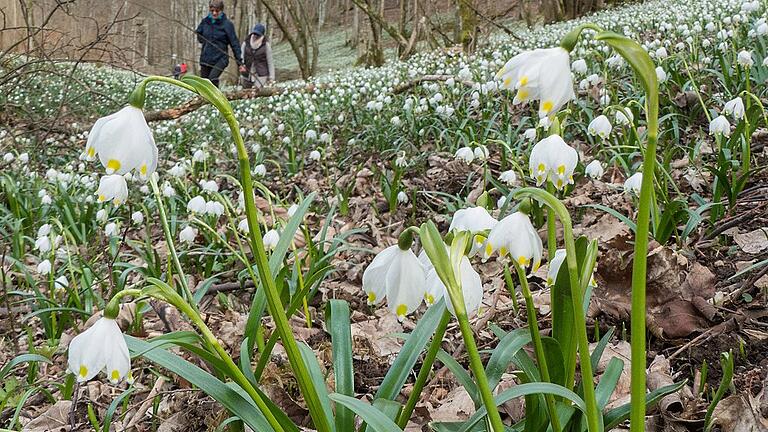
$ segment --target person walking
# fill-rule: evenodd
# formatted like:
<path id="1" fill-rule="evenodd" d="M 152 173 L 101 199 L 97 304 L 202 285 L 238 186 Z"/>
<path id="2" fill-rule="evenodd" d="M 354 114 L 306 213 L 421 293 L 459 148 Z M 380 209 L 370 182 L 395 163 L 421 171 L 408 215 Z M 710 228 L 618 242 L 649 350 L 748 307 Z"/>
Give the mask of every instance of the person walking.
<path id="1" fill-rule="evenodd" d="M 246 70 L 243 62 L 240 44 L 235 33 L 234 24 L 224 15 L 224 0 L 209 0 L 209 13 L 200 23 L 196 31 L 198 42 L 202 44 L 200 59 L 201 70 L 200 77 L 209 79 L 215 86 L 219 87 L 219 78 L 229 63 L 228 47 L 231 47 L 241 73 Z"/>
<path id="2" fill-rule="evenodd" d="M 244 88 L 259 88 L 275 80 L 275 72 L 272 54 L 271 46 L 265 34 L 266 30 L 264 24 L 258 23 L 253 28 L 247 39 L 243 42 L 242 46 L 243 58 L 246 71 L 241 74 L 242 79 L 241 81 Z"/>

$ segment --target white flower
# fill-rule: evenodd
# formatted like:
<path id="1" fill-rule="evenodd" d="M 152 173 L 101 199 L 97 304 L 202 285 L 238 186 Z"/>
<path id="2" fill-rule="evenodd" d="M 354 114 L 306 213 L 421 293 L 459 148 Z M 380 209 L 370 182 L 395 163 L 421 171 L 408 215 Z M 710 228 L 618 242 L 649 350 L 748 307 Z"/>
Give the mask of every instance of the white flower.
<path id="1" fill-rule="evenodd" d="M 515 184 L 517 178 L 516 174 L 514 170 L 509 170 L 502 172 L 499 177 L 499 180 L 504 183 L 511 186 L 511 185 Z"/>
<path id="2" fill-rule="evenodd" d="M 90 160 L 94 159 L 97 154 L 101 163 L 106 169 L 107 174 L 124 174 L 136 169 L 143 178 L 153 173 L 157 167 L 158 157 L 158 151 L 152 133 L 147 124 L 141 109 L 128 105 L 117 113 L 98 119 L 88 135 L 85 152 L 85 157 Z"/>
<path id="3" fill-rule="evenodd" d="M 729 137 L 731 133 L 730 124 L 725 116 L 721 115 L 711 121 L 709 127 L 709 131 L 710 135 L 714 135 L 721 134 L 725 136 L 725 137 Z"/>
<path id="4" fill-rule="evenodd" d="M 19 162 L 23 164 L 25 164 L 29 161 L 29 157 L 28 153 L 24 152 L 24 153 L 19 154 L 18 159 Z"/>
<path id="5" fill-rule="evenodd" d="M 241 232 L 246 233 L 250 232 L 249 231 L 249 227 L 247 218 L 243 218 L 238 224 L 238 228 Z"/>
<path id="6" fill-rule="evenodd" d="M 599 160 L 594 160 L 588 164 L 585 169 L 585 173 L 592 179 L 597 180 L 601 178 L 604 174 L 604 170 Z"/>
<path id="7" fill-rule="evenodd" d="M 363 275 L 363 288 L 368 296 L 368 304 L 378 304 L 386 298 L 389 310 L 397 315 L 398 320 L 402 321 L 406 315 L 411 313 L 418 307 L 425 295 L 425 283 L 426 277 L 423 266 L 411 249 L 403 250 L 397 245 L 393 245 L 380 252 L 366 269 Z"/>
<path id="8" fill-rule="evenodd" d="M 409 199 L 408 195 L 403 191 L 398 192 L 398 193 L 396 198 L 398 203 L 403 204 L 407 203 L 409 200 Z"/>
<path id="9" fill-rule="evenodd" d="M 489 155 L 489 152 L 486 146 L 482 145 L 479 146 L 474 148 L 474 158 L 481 161 L 487 159 Z"/>
<path id="10" fill-rule="evenodd" d="M 38 230 L 37 235 L 39 237 L 46 236 L 50 234 L 52 226 L 50 224 L 46 223 L 46 224 L 41 225 Z"/>
<path id="11" fill-rule="evenodd" d="M 297 204 L 292 204 L 289 208 L 287 212 L 287 214 L 289 218 L 294 216 L 299 207 Z"/>
<path id="12" fill-rule="evenodd" d="M 41 203 L 44 205 L 50 205 L 52 202 L 52 200 L 50 196 L 46 194 L 47 195 L 43 195 L 41 199 Z"/>
<path id="13" fill-rule="evenodd" d="M 502 79 L 502 88 L 517 90 L 513 103 L 519 103 L 531 100 L 539 100 L 539 116 L 544 117 L 553 114 L 574 97 L 573 82 L 570 69 L 569 52 L 561 47 L 546 49 L 538 49 L 521 53 L 510 59 L 498 73 L 497 77 Z"/>
<path id="14" fill-rule="evenodd" d="M 143 223 L 144 219 L 143 213 L 141 211 L 137 211 L 132 213 L 131 218 L 133 222 L 133 223 L 138 225 Z"/>
<path id="15" fill-rule="evenodd" d="M 530 141 L 532 141 L 536 139 L 537 133 L 536 129 L 534 128 L 529 128 L 524 131 L 524 138 Z"/>
<path id="16" fill-rule="evenodd" d="M 305 137 L 306 141 L 313 141 L 317 139 L 317 132 L 314 130 L 310 129 L 305 132 Z"/>
<path id="17" fill-rule="evenodd" d="M 575 73 L 583 75 L 587 72 L 587 65 L 585 60 L 583 59 L 577 59 L 571 64 L 571 68 Z"/>
<path id="18" fill-rule="evenodd" d="M 736 97 L 725 104 L 723 112 L 727 115 L 732 115 L 736 120 L 740 120 L 745 115 L 745 109 L 743 101 L 740 97 Z"/>
<path id="19" fill-rule="evenodd" d="M 546 286 L 553 286 L 556 282 L 560 267 L 561 267 L 566 257 L 566 253 L 565 249 L 558 249 L 556 252 L 554 257 L 549 261 L 548 266 L 548 271 L 547 275 Z"/>
<path id="20" fill-rule="evenodd" d="M 50 238 L 47 236 L 43 236 L 36 239 L 35 244 L 35 249 L 39 250 L 41 254 L 45 254 L 51 250 L 51 245 Z"/>
<path id="21" fill-rule="evenodd" d="M 534 272 L 538 268 L 541 262 L 542 250 L 542 241 L 526 214 L 519 212 L 515 212 L 498 222 L 491 231 L 486 242 L 484 250 L 484 257 L 488 258 L 494 251 L 498 250 L 501 257 L 508 254 L 522 266 L 527 266 L 532 263 Z"/>
<path id="22" fill-rule="evenodd" d="M 637 172 L 626 180 L 624 183 L 624 191 L 627 193 L 632 193 L 636 195 L 640 194 L 642 182 L 642 172 Z"/>
<path id="23" fill-rule="evenodd" d="M 187 226 L 179 232 L 179 241 L 187 243 L 191 243 L 197 238 L 198 230 L 190 226 Z"/>
<path id="24" fill-rule="evenodd" d="M 271 229 L 265 233 L 262 240 L 264 245 L 267 250 L 271 250 L 275 249 L 280 239 L 279 233 L 275 229 Z"/>
<path id="25" fill-rule="evenodd" d="M 603 139 L 606 139 L 610 134 L 612 130 L 612 126 L 608 118 L 604 115 L 600 115 L 591 121 L 588 127 L 588 133 L 594 136 L 598 136 Z"/>
<path id="26" fill-rule="evenodd" d="M 213 180 L 200 180 L 199 184 L 202 189 L 207 192 L 215 193 L 219 191 L 219 186 L 217 182 Z"/>
<path id="27" fill-rule="evenodd" d="M 662 60 L 668 57 L 668 53 L 665 47 L 659 47 L 655 52 L 656 57 Z"/>
<path id="28" fill-rule="evenodd" d="M 500 209 L 506 204 L 507 198 L 506 196 L 501 196 L 497 201 L 496 205 L 497 209 Z"/>
<path id="29" fill-rule="evenodd" d="M 96 193 L 98 202 L 104 202 L 108 200 L 112 200 L 114 205 L 118 206 L 127 200 L 128 194 L 127 184 L 124 177 L 121 175 L 114 174 L 112 175 L 101 176 L 98 189 Z"/>
<path id="30" fill-rule="evenodd" d="M 201 214 L 206 212 L 206 203 L 205 199 L 201 196 L 196 196 L 189 201 L 187 205 L 187 210 L 193 213 L 197 213 Z"/>
<path id="31" fill-rule="evenodd" d="M 578 153 L 574 149 L 567 145 L 559 135 L 552 135 L 542 140 L 534 146 L 531 152 L 529 162 L 530 175 L 536 179 L 537 186 L 543 184 L 547 179 L 554 184 L 557 189 L 561 189 L 568 184 L 573 184 L 573 172 L 578 162 Z"/>
<path id="32" fill-rule="evenodd" d="M 768 56 L 764 58 L 762 64 L 764 67 L 768 67 Z"/>
<path id="33" fill-rule="evenodd" d="M 631 110 L 627 108 L 621 108 L 616 111 L 615 118 L 616 123 L 622 125 L 626 125 L 632 123 L 634 119 L 633 114 Z"/>
<path id="34" fill-rule="evenodd" d="M 69 282 L 66 276 L 63 275 L 55 279 L 54 284 L 54 289 L 59 290 L 67 290 L 65 289 L 69 287 Z"/>
<path id="35" fill-rule="evenodd" d="M 7 152 L 3 157 L 4 162 L 9 163 L 13 161 L 15 159 L 15 155 L 13 153 Z"/>
<path id="36" fill-rule="evenodd" d="M 738 53 L 737 58 L 737 63 L 743 67 L 748 68 L 752 67 L 754 63 L 751 52 L 744 50 L 743 50 Z"/>
<path id="37" fill-rule="evenodd" d="M 664 83 L 667 79 L 667 75 L 663 68 L 659 66 L 660 67 L 655 68 L 657 77 L 659 83 Z"/>
<path id="38" fill-rule="evenodd" d="M 321 157 L 321 153 L 317 150 L 312 150 L 309 155 L 309 159 L 312 161 L 319 161 Z"/>
<path id="39" fill-rule="evenodd" d="M 184 176 L 186 172 L 186 168 L 181 164 L 177 164 L 172 167 L 172 168 L 168 170 L 168 172 L 171 176 L 179 178 Z"/>
<path id="40" fill-rule="evenodd" d="M 469 147 L 464 146 L 458 149 L 455 154 L 455 159 L 460 160 L 464 162 L 469 164 L 474 160 L 475 156 L 474 151 Z"/>
<path id="41" fill-rule="evenodd" d="M 110 222 L 105 226 L 104 231 L 105 235 L 110 237 L 119 235 L 119 228 L 116 222 Z"/>
<path id="42" fill-rule="evenodd" d="M 99 372 L 104 371 L 111 383 L 115 384 L 128 375 L 130 370 L 130 355 L 122 332 L 114 319 L 102 317 L 88 329 L 73 338 L 69 345 L 68 362 L 68 371 L 76 375 L 78 382 L 85 382 L 96 376 Z"/>
<path id="43" fill-rule="evenodd" d="M 204 162 L 207 158 L 207 153 L 202 150 L 203 149 L 199 149 L 194 152 L 194 153 L 192 157 L 192 162 L 196 163 L 200 163 Z"/>
<path id="44" fill-rule="evenodd" d="M 267 172 L 266 166 L 263 164 L 259 164 L 254 167 L 254 172 L 253 170 L 254 175 L 261 177 L 265 176 Z"/>
<path id="45" fill-rule="evenodd" d="M 404 152 L 403 152 L 396 158 L 395 162 L 395 166 L 401 168 L 405 168 L 408 164 L 408 160 L 407 160 Z"/>
<path id="46" fill-rule="evenodd" d="M 51 262 L 47 259 L 39 263 L 37 267 L 37 272 L 42 275 L 46 275 L 50 273 L 52 267 Z"/>
<path id="47" fill-rule="evenodd" d="M 463 231 L 468 231 L 474 234 L 483 231 L 492 229 L 499 222 L 494 218 L 492 217 L 484 207 L 472 207 L 458 210 L 454 214 L 448 231 L 458 230 Z"/>
<path id="48" fill-rule="evenodd" d="M 456 276 L 456 280 L 461 282 L 461 288 L 467 314 L 470 317 L 476 314 L 482 302 L 483 296 L 483 290 L 481 278 L 471 265 L 469 259 L 463 255 L 459 268 L 454 270 Z M 425 302 L 429 305 L 433 304 L 442 298 L 447 296 L 447 289 L 439 277 L 435 269 L 431 268 L 427 273 L 425 286 L 426 284 Z M 446 308 L 455 316 L 455 310 L 452 301 L 448 298 L 446 298 Z"/>
<path id="49" fill-rule="evenodd" d="M 105 209 L 101 209 L 97 211 L 96 216 L 96 220 L 100 222 L 106 222 L 108 215 L 107 211 Z"/>
<path id="50" fill-rule="evenodd" d="M 205 207 L 205 214 L 212 215 L 218 217 L 222 215 L 225 211 L 224 205 L 219 202 L 211 200 L 211 201 L 206 202 Z"/>

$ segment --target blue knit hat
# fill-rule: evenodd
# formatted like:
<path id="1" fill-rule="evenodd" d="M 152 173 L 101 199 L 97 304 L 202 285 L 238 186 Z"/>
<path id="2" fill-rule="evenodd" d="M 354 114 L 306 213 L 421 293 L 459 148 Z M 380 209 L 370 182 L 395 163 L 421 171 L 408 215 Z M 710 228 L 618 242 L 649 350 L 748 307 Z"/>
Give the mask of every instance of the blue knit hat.
<path id="1" fill-rule="evenodd" d="M 257 23 L 253 28 L 251 33 L 257 34 L 258 36 L 262 36 L 264 35 L 266 30 L 264 25 L 260 23 Z"/>

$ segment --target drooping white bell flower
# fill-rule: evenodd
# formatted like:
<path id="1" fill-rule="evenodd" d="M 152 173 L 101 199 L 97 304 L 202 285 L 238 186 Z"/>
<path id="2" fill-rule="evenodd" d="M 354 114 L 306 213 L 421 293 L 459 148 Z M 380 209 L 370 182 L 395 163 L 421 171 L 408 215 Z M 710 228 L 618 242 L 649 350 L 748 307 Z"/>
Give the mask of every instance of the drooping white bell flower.
<path id="1" fill-rule="evenodd" d="M 716 135 L 720 134 L 726 137 L 729 137 L 731 133 L 730 124 L 725 116 L 721 115 L 711 121 L 709 127 L 709 131 L 710 135 Z"/>
<path id="2" fill-rule="evenodd" d="M 667 79 L 667 75 L 663 68 L 660 66 L 655 69 L 657 77 L 659 83 L 665 83 Z"/>
<path id="3" fill-rule="evenodd" d="M 612 126 L 608 118 L 604 115 L 600 115 L 591 121 L 588 127 L 588 133 L 594 136 L 598 136 L 603 139 L 606 139 L 610 134 L 612 130 Z"/>
<path id="4" fill-rule="evenodd" d="M 254 175 L 261 177 L 265 176 L 267 172 L 266 166 L 263 164 L 259 164 L 255 166 L 253 171 Z"/>
<path id="5" fill-rule="evenodd" d="M 642 172 L 637 172 L 626 180 L 624 183 L 624 191 L 627 193 L 632 193 L 637 196 L 639 196 L 641 190 L 642 178 Z"/>
<path id="6" fill-rule="evenodd" d="M 187 205 L 187 210 L 194 213 L 202 214 L 206 212 L 206 203 L 205 199 L 201 196 L 196 196 L 190 200 Z"/>
<path id="7" fill-rule="evenodd" d="M 565 249 L 558 249 L 556 252 L 554 257 L 550 260 L 548 264 L 548 268 L 546 284 L 549 287 L 554 285 L 556 281 L 559 270 L 563 263 L 566 257 L 566 253 Z"/>
<path id="8" fill-rule="evenodd" d="M 754 61 L 753 61 L 751 52 L 744 50 L 743 50 L 738 53 L 737 58 L 737 63 L 743 67 L 748 68 L 752 67 L 754 65 Z"/>
<path id="9" fill-rule="evenodd" d="M 725 104 L 723 112 L 727 115 L 732 115 L 737 121 L 743 118 L 745 111 L 745 107 L 743 101 L 741 97 L 736 97 Z"/>
<path id="10" fill-rule="evenodd" d="M 482 304 L 483 294 L 483 290 L 482 281 L 479 275 L 472 266 L 467 256 L 463 256 L 459 268 L 454 270 L 456 278 L 461 284 L 461 289 L 465 307 L 468 316 L 471 317 L 476 314 Z M 426 292 L 425 299 L 428 305 L 433 304 L 445 296 L 446 306 L 451 314 L 456 315 L 454 306 L 447 293 L 447 289 L 437 274 L 434 268 L 428 272 L 426 279 Z"/>
<path id="11" fill-rule="evenodd" d="M 141 211 L 137 211 L 132 213 L 131 218 L 133 223 L 137 225 L 138 225 L 142 224 L 144 220 L 144 216 L 142 212 Z"/>
<path id="12" fill-rule="evenodd" d="M 522 266 L 533 264 L 534 271 L 540 266 L 543 248 L 541 239 L 525 213 L 515 212 L 499 221 L 491 231 L 485 244 L 484 253 L 485 258 L 490 257 L 494 251 L 499 251 L 499 256 L 503 257 L 508 254 Z"/>
<path id="13" fill-rule="evenodd" d="M 468 164 L 472 162 L 475 158 L 474 151 L 469 147 L 460 147 L 454 154 L 455 159 L 460 160 Z"/>
<path id="14" fill-rule="evenodd" d="M 553 183 L 558 190 L 563 188 L 566 184 L 573 184 L 573 172 L 578 162 L 578 154 L 576 150 L 567 145 L 559 135 L 552 135 L 542 140 L 534 146 L 531 152 L 529 160 L 529 167 L 531 176 L 535 178 L 538 187 L 547 180 Z"/>
<path id="15" fill-rule="evenodd" d="M 537 135 L 537 132 L 535 128 L 529 128 L 524 131 L 523 135 L 526 140 L 531 141 L 535 140 Z"/>
<path id="16" fill-rule="evenodd" d="M 604 174 L 604 170 L 599 160 L 595 159 L 586 166 L 585 170 L 585 174 L 594 180 L 599 180 Z"/>
<path id="17" fill-rule="evenodd" d="M 47 236 L 43 236 L 38 238 L 35 242 L 35 249 L 37 249 L 41 254 L 45 254 L 51 250 L 51 245 L 50 238 Z"/>
<path id="18" fill-rule="evenodd" d="M 52 228 L 51 224 L 46 223 L 46 224 L 41 225 L 38 230 L 37 235 L 38 237 L 47 236 L 50 234 Z"/>
<path id="19" fill-rule="evenodd" d="M 98 210 L 95 216 L 97 221 L 102 222 L 102 223 L 107 221 L 108 217 L 108 213 L 107 213 L 106 209 L 101 209 L 99 210 Z"/>
<path id="20" fill-rule="evenodd" d="M 225 211 L 224 205 L 219 202 L 211 200 L 211 201 L 206 202 L 205 207 L 205 214 L 210 215 L 217 217 L 221 216 Z"/>
<path id="21" fill-rule="evenodd" d="M 101 163 L 106 169 L 107 174 L 125 174 L 135 169 L 143 179 L 153 173 L 157 167 L 158 157 L 158 150 L 151 131 L 146 122 L 142 110 L 132 106 L 127 106 L 116 113 L 99 119 L 95 123 L 88 136 L 85 152 L 85 158 L 91 160 L 98 156 Z"/>
<path id="22" fill-rule="evenodd" d="M 454 214 L 448 231 L 458 230 L 461 231 L 468 231 L 474 234 L 483 231 L 492 229 L 499 222 L 494 218 L 492 217 L 484 207 L 472 207 L 458 210 Z"/>
<path id="23" fill-rule="evenodd" d="M 114 222 L 110 222 L 105 226 L 104 231 L 105 235 L 109 237 L 116 236 L 120 235 L 118 223 Z"/>
<path id="24" fill-rule="evenodd" d="M 85 382 L 95 377 L 99 372 L 104 371 L 111 383 L 115 384 L 128 375 L 130 370 L 130 355 L 122 332 L 114 319 L 102 317 L 89 328 L 73 338 L 69 345 L 68 362 L 68 371 L 76 375 L 78 383 Z"/>
<path id="25" fill-rule="evenodd" d="M 517 178 L 516 174 L 514 170 L 509 170 L 502 172 L 499 177 L 499 180 L 504 183 L 510 186 L 515 184 L 517 179 Z"/>
<path id="26" fill-rule="evenodd" d="M 425 295 L 425 282 L 426 278 L 423 266 L 416 255 L 409 249 L 403 250 L 397 245 L 393 245 L 380 252 L 366 269 L 363 275 L 363 288 L 368 296 L 368 304 L 378 304 L 386 298 L 389 310 L 394 313 L 400 321 L 418 307 Z"/>
<path id="27" fill-rule="evenodd" d="M 38 264 L 38 265 L 36 269 L 38 273 L 42 275 L 46 275 L 50 273 L 52 267 L 51 262 L 47 259 L 42 261 Z"/>
<path id="28" fill-rule="evenodd" d="M 319 161 L 321 158 L 321 153 L 317 150 L 312 150 L 309 155 L 309 159 L 312 161 Z"/>
<path id="29" fill-rule="evenodd" d="M 587 71 L 587 64 L 585 60 L 583 59 L 578 59 L 571 63 L 571 69 L 576 73 L 582 75 L 586 73 Z"/>
<path id="30" fill-rule="evenodd" d="M 474 154 L 475 159 L 482 161 L 487 159 L 489 155 L 489 151 L 487 147 L 483 145 L 482 145 L 475 147 L 473 152 Z"/>
<path id="31" fill-rule="evenodd" d="M 122 175 L 115 174 L 111 175 L 106 175 L 101 177 L 98 189 L 96 193 L 98 202 L 104 202 L 111 199 L 114 205 L 118 206 L 126 201 L 128 196 L 128 190 L 125 178 Z"/>
<path id="32" fill-rule="evenodd" d="M 264 245 L 267 250 L 272 250 L 276 248 L 278 243 L 280 239 L 279 233 L 275 229 L 271 229 L 265 233 L 262 240 Z"/>
<path id="33" fill-rule="evenodd" d="M 297 204 L 293 204 L 288 208 L 287 212 L 288 218 L 293 217 L 294 213 L 295 214 L 299 207 Z"/>
<path id="34" fill-rule="evenodd" d="M 238 224 L 238 229 L 242 232 L 247 234 L 248 232 L 249 234 L 249 226 L 247 218 L 243 218 Z"/>
<path id="35" fill-rule="evenodd" d="M 197 149 L 194 153 L 192 157 L 192 162 L 195 163 L 203 163 L 207 158 L 207 152 L 206 152 L 201 149 Z"/>
<path id="36" fill-rule="evenodd" d="M 198 230 L 191 226 L 187 226 L 181 230 L 179 234 L 179 240 L 182 242 L 189 243 L 193 243 L 198 234 Z"/>
<path id="37" fill-rule="evenodd" d="M 626 108 L 616 110 L 615 119 L 616 123 L 622 125 L 626 125 L 632 123 L 634 119 L 633 114 L 631 110 Z"/>
<path id="38" fill-rule="evenodd" d="M 207 192 L 215 193 L 219 191 L 219 187 L 218 183 L 214 180 L 200 180 L 199 184 L 202 189 Z"/>
<path id="39" fill-rule="evenodd" d="M 398 203 L 400 204 L 404 204 L 408 203 L 409 199 L 409 198 L 406 192 L 402 191 L 399 191 L 396 197 Z"/>
<path id="40" fill-rule="evenodd" d="M 575 97 L 570 67 L 570 57 L 568 51 L 561 47 L 545 49 L 538 49 L 521 53 L 509 60 L 497 74 L 497 78 L 501 78 L 503 88 L 517 90 L 513 103 L 519 103 L 531 100 L 539 100 L 539 117 L 545 117 L 554 114 L 569 101 Z"/>

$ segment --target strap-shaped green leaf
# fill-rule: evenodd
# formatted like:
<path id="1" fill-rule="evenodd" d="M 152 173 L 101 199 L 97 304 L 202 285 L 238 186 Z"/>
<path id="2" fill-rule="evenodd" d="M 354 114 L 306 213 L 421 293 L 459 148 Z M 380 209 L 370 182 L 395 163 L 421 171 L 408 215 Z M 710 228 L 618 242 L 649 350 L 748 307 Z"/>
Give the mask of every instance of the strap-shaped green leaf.
<path id="1" fill-rule="evenodd" d="M 436 358 L 446 366 L 451 372 L 456 380 L 462 385 L 469 395 L 473 402 L 475 407 L 479 407 L 482 403 L 477 386 L 467 371 L 460 363 L 444 350 L 439 350 L 437 353 Z"/>
<path id="2" fill-rule="evenodd" d="M 598 406 L 601 411 L 604 409 L 616 387 L 624 367 L 624 362 L 620 359 L 614 356 L 609 362 L 596 388 L 596 398 Z"/>
<path id="3" fill-rule="evenodd" d="M 604 430 L 610 430 L 629 418 L 630 414 L 631 403 L 626 404 L 613 409 L 604 414 Z M 686 381 L 684 380 L 681 382 L 662 387 L 651 392 L 646 395 L 645 402 L 646 407 L 651 407 L 660 401 L 665 396 L 679 390 L 681 388 L 685 385 Z"/>
<path id="4" fill-rule="evenodd" d="M 327 419 L 333 419 L 333 413 L 328 395 L 327 385 L 326 385 L 324 376 L 320 368 L 318 361 L 314 352 L 306 343 L 300 342 L 298 344 L 303 360 L 306 365 L 310 377 L 314 383 L 315 388 L 319 397 L 320 403 L 324 411 Z M 335 431 L 335 425 L 331 423 L 331 430 Z"/>
<path id="5" fill-rule="evenodd" d="M 333 299 L 329 301 L 326 310 L 326 325 L 331 337 L 333 363 L 336 393 L 354 397 L 354 374 L 352 358 L 352 342 L 349 305 L 346 301 Z M 337 431 L 352 431 L 354 427 L 354 413 L 342 405 L 336 405 L 336 411 L 335 422 Z"/>
<path id="6" fill-rule="evenodd" d="M 489 388 L 493 391 L 500 381 L 503 374 L 507 369 L 516 354 L 520 349 L 531 341 L 531 335 L 527 328 L 512 330 L 501 339 L 493 351 L 485 369 L 488 380 Z"/>
<path id="7" fill-rule="evenodd" d="M 24 363 L 34 362 L 38 362 L 51 363 L 51 361 L 47 358 L 37 354 L 31 354 L 22 354 L 15 357 L 0 369 L 0 380 L 4 380 L 5 378 L 15 366 Z"/>
<path id="8" fill-rule="evenodd" d="M 327 396 L 335 402 L 345 406 L 354 412 L 367 423 L 366 424 L 376 432 L 395 432 L 401 430 L 394 422 L 383 413 L 371 405 L 352 397 L 335 393 L 333 393 Z"/>

